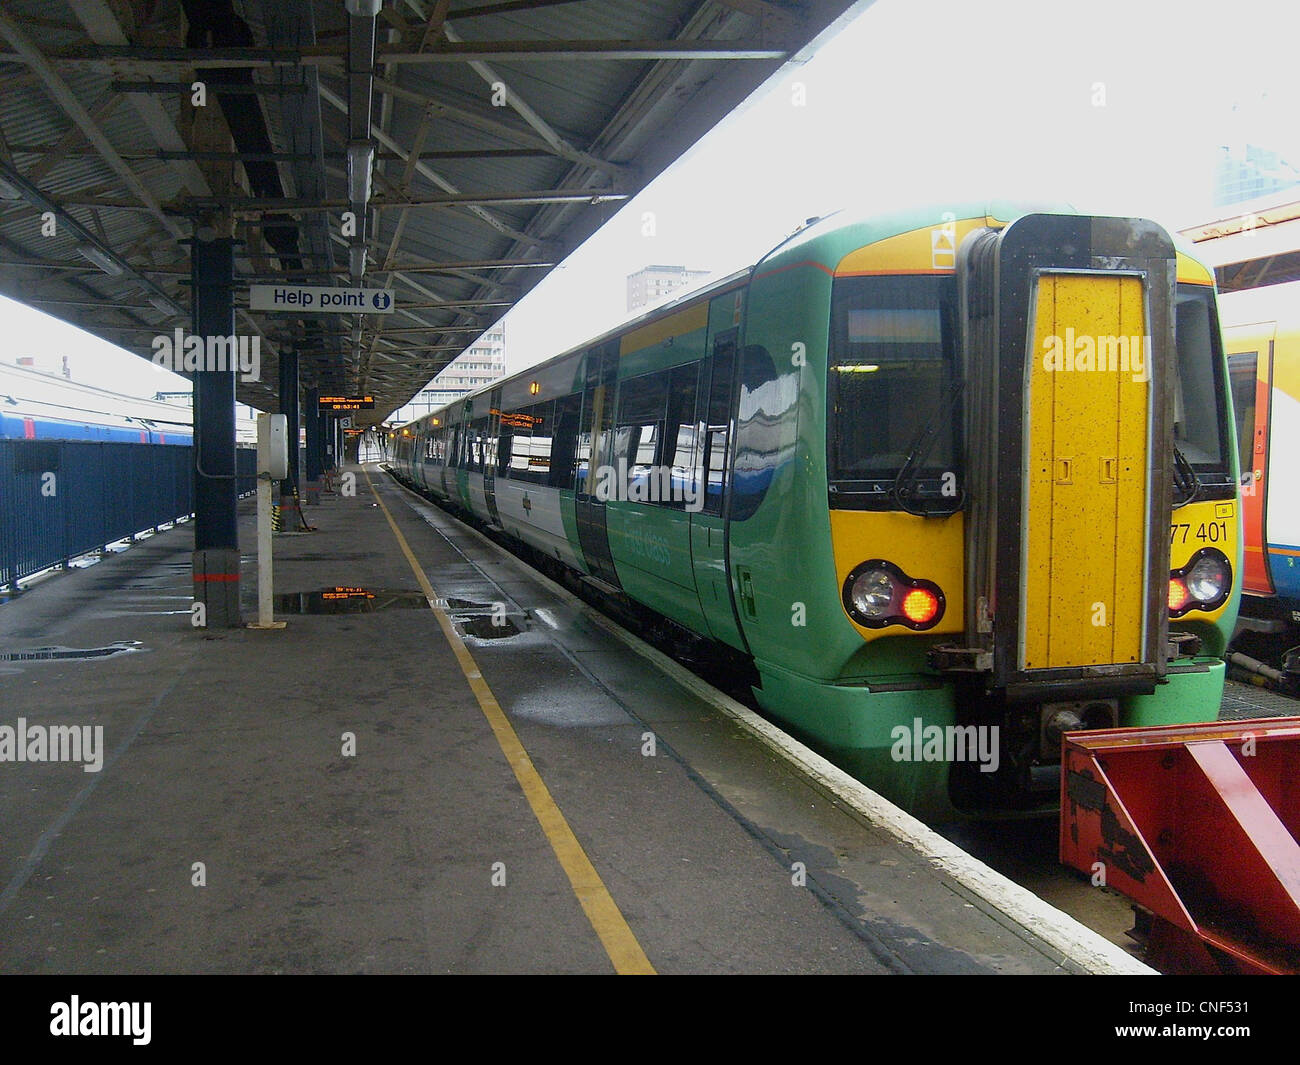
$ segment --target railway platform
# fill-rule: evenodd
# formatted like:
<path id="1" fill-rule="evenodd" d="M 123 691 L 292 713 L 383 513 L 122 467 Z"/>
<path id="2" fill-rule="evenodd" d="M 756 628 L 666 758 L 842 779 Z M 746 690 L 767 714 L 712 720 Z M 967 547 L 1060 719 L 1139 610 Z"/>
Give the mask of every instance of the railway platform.
<path id="1" fill-rule="evenodd" d="M 89 568 L 59 574 L 0 606 L 0 719 L 30 757 L 0 765 L 0 973 L 1061 973 L 1145 971 L 1126 953 L 987 869 L 612 624 L 481 536 L 409 493 L 374 466 L 354 468 L 356 495 L 328 496 L 307 514 L 317 531 L 276 537 L 277 632 L 191 627 L 191 538 L 183 527 L 154 536 Z M 240 508 L 245 620 L 256 616 L 253 506 Z"/>

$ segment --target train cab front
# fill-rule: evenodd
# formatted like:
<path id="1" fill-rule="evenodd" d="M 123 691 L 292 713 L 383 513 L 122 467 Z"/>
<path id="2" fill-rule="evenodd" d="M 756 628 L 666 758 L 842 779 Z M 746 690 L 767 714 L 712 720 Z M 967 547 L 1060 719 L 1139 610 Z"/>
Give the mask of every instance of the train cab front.
<path id="1" fill-rule="evenodd" d="M 995 772 L 969 758 L 952 766 L 948 792 L 959 810 L 1029 810 L 1054 806 L 1059 790 L 1061 736 L 1075 730 L 1214 720 L 1223 694 L 1223 654 L 1235 615 L 1240 568 L 1240 520 L 1226 374 L 1209 271 L 1176 249 L 1163 228 L 1142 219 L 1030 214 L 1003 228 L 976 228 L 963 239 L 956 256 L 962 437 L 960 481 L 965 533 L 961 638 L 937 643 L 927 655 L 931 668 L 953 679 L 958 726 L 996 731 L 999 755 Z"/>

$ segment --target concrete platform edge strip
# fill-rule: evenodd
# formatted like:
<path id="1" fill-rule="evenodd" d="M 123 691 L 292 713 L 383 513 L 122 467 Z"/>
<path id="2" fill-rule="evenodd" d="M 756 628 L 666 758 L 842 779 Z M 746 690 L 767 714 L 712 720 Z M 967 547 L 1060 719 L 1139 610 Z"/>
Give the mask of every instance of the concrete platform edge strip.
<path id="1" fill-rule="evenodd" d="M 953 880 L 1087 973 L 1099 975 L 1160 975 L 1155 971 L 1088 927 L 970 855 L 851 776 L 746 707 L 705 683 L 667 656 L 589 607 L 565 588 L 530 567 L 473 528 L 461 523 L 468 532 L 589 618 L 681 685 L 726 715 L 789 764 L 815 788 L 843 804 L 864 822 L 914 850 Z"/>

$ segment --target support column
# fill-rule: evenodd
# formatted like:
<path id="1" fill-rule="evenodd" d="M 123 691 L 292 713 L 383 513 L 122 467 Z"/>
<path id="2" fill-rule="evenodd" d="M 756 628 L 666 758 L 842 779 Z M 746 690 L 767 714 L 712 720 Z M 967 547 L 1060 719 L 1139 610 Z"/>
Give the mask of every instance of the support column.
<path id="1" fill-rule="evenodd" d="M 294 489 L 301 485 L 300 413 L 299 390 L 299 358 L 297 350 L 286 346 L 279 353 L 279 411 L 286 416 L 287 437 L 289 446 L 289 476 L 281 485 L 281 502 L 282 514 L 288 513 L 293 504 Z"/>
<path id="2" fill-rule="evenodd" d="M 235 431 L 235 370 L 229 367 L 217 370 L 205 359 L 193 378 L 194 389 L 195 547 L 192 558 L 195 601 L 203 604 L 207 628 L 237 628 L 240 623 Z M 233 276 L 233 240 L 200 241 L 192 243 L 193 334 L 204 341 L 205 352 L 216 352 L 208 337 L 234 337 Z"/>
<path id="3" fill-rule="evenodd" d="M 305 414 L 306 436 L 305 477 L 304 486 L 308 504 L 318 504 L 323 468 L 323 445 L 322 420 L 319 413 L 319 388 L 313 388 L 307 393 Z"/>

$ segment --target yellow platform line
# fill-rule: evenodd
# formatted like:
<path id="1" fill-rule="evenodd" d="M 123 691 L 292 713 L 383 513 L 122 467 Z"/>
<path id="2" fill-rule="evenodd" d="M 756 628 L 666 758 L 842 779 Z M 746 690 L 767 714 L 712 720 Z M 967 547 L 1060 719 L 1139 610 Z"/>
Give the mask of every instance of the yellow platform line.
<path id="1" fill-rule="evenodd" d="M 571 884 L 573 890 L 618 974 L 655 974 L 655 970 L 550 793 L 445 610 L 438 605 L 438 597 L 363 466 L 363 474 L 421 588 L 529 804 Z"/>

